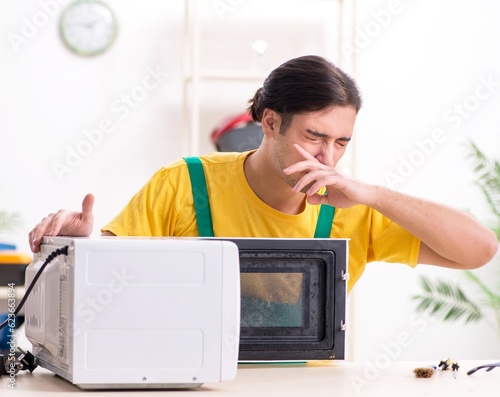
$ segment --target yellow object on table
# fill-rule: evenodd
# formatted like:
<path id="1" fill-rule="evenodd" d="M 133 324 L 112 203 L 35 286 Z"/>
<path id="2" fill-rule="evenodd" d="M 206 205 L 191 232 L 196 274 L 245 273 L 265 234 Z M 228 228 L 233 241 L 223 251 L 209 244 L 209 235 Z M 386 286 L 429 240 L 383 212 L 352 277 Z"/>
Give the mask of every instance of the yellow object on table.
<path id="1" fill-rule="evenodd" d="M 32 261 L 32 256 L 28 254 L 21 252 L 10 250 L 0 251 L 0 287 L 5 287 L 9 284 L 19 286 L 24 285 L 25 279 L 25 269 Z"/>
<path id="2" fill-rule="evenodd" d="M 5 251 L 0 251 L 0 265 L 5 264 L 21 264 L 25 265 L 31 263 L 32 259 L 32 256 L 28 254 L 20 252 L 7 250 Z"/>

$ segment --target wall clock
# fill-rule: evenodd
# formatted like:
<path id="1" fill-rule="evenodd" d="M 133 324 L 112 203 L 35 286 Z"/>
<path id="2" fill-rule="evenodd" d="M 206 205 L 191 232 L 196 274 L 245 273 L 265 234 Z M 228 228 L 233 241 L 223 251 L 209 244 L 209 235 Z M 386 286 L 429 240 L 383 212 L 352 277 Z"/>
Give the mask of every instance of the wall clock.
<path id="1" fill-rule="evenodd" d="M 60 23 L 60 34 L 65 45 L 72 51 L 82 56 L 92 56 L 100 54 L 107 50 L 111 46 L 115 39 L 118 27 L 115 16 L 111 9 L 103 2 L 96 0 L 77 0 L 67 6 L 61 14 Z"/>

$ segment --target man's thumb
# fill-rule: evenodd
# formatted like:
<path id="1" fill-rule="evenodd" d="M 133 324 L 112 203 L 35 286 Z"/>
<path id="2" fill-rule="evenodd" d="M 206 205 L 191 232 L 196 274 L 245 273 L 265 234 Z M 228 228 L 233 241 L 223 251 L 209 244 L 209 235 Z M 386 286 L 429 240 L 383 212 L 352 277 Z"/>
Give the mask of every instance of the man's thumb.
<path id="1" fill-rule="evenodd" d="M 92 194 L 87 194 L 84 198 L 82 204 L 82 214 L 84 218 L 89 217 L 90 215 L 91 219 L 93 217 L 92 212 L 95 199 L 94 195 Z"/>

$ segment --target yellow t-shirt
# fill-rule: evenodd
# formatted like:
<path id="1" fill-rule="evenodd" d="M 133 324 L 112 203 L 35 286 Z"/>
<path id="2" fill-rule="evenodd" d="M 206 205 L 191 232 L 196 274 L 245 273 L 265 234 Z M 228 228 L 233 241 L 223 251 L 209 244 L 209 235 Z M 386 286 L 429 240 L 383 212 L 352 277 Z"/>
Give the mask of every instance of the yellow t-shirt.
<path id="1" fill-rule="evenodd" d="M 313 238 L 315 230 L 320 206 L 307 204 L 303 212 L 294 216 L 279 212 L 260 200 L 247 183 L 243 170 L 243 163 L 250 152 L 243 153 L 214 153 L 200 157 L 206 177 L 214 233 L 215 237 L 262 237 L 285 238 Z M 162 236 L 193 237 L 198 236 L 198 232 L 189 174 L 185 160 L 178 160 L 158 170 L 152 177 L 133 197 L 126 207 L 109 223 L 101 229 L 119 236 Z M 417 263 L 420 240 L 401 227 L 371 208 L 361 205 L 357 205 L 350 208 L 337 208 L 331 230 L 330 238 L 349 238 L 349 274 L 348 291 L 352 288 L 362 274 L 368 262 L 379 261 L 408 264 L 414 267 Z"/>

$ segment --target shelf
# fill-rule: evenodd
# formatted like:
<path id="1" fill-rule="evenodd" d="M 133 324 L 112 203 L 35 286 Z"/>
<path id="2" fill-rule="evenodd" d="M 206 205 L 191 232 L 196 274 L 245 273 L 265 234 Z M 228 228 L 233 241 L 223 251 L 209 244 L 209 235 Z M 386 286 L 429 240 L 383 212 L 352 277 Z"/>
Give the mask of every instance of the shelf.
<path id="1" fill-rule="evenodd" d="M 206 21 L 200 14 L 201 0 L 185 0 L 182 73 L 183 90 L 182 111 L 182 155 L 195 156 L 200 154 L 200 144 L 201 86 L 207 82 L 228 82 L 235 83 L 256 82 L 263 83 L 271 69 L 264 73 L 262 68 L 255 68 L 249 65 L 247 71 L 234 69 L 228 70 L 224 67 L 207 70 L 207 66 L 202 67 L 201 57 L 201 48 L 208 50 L 202 44 L 202 39 L 209 39 L 213 41 L 213 36 L 208 35 L 202 36 L 201 24 Z M 327 0 L 337 4 L 338 12 L 331 15 L 334 24 L 328 23 L 331 28 L 330 34 L 334 31 L 336 47 L 334 51 L 340 51 L 345 25 L 343 21 L 344 0 Z M 287 37 L 285 46 L 275 46 L 275 56 L 291 43 L 298 48 L 302 48 L 302 52 L 307 52 L 304 48 L 304 41 L 309 36 L 302 34 L 313 31 L 317 32 L 317 29 L 307 29 L 307 25 L 299 26 L 293 25 L 293 32 L 300 35 L 302 41 L 297 40 L 297 36 L 288 37 L 285 31 L 278 31 L 281 37 Z M 333 42 L 324 34 L 319 39 L 324 46 L 322 50 L 327 52 L 332 50 L 331 46 Z M 246 28 L 254 29 L 258 36 L 259 29 L 253 19 L 252 24 Z M 227 39 L 233 44 L 237 32 L 233 32 Z M 235 29 L 244 29 L 243 24 L 238 24 Z M 216 41 L 218 49 L 225 43 Z M 223 21 L 218 21 L 218 30 Z M 309 38 L 312 42 L 316 42 L 314 38 Z M 328 19 L 331 17 L 320 14 Z M 230 56 L 232 52 L 225 52 Z M 310 7 L 306 10 L 311 13 Z M 304 0 L 304 4 L 309 4 Z M 316 51 L 320 48 L 316 46 Z"/>
<path id="2" fill-rule="evenodd" d="M 266 74 L 252 74 L 238 73 L 227 71 L 228 72 L 220 71 L 215 72 L 200 72 L 197 79 L 204 80 L 227 80 L 232 81 L 257 81 L 262 82 L 269 76 Z M 193 82 L 193 76 L 186 76 L 184 80 L 186 82 Z"/>

